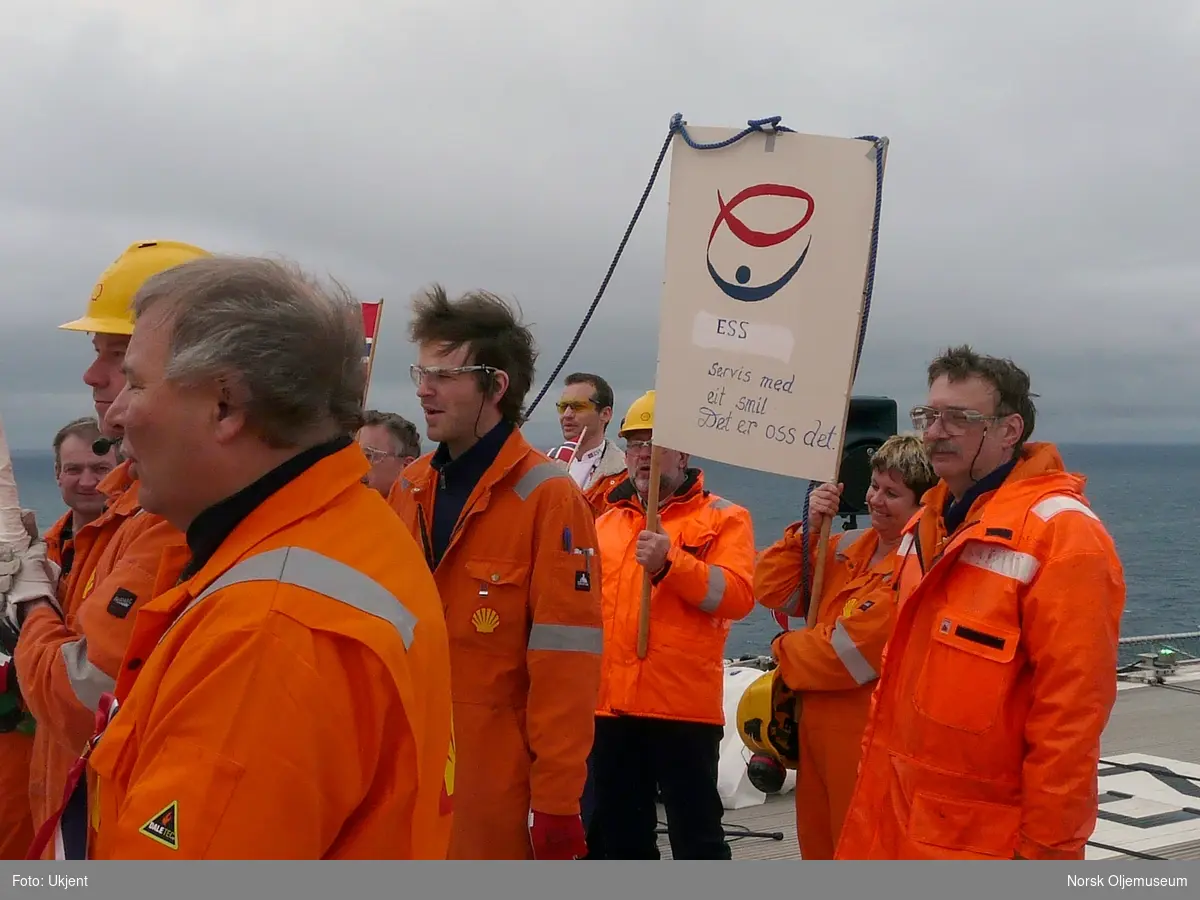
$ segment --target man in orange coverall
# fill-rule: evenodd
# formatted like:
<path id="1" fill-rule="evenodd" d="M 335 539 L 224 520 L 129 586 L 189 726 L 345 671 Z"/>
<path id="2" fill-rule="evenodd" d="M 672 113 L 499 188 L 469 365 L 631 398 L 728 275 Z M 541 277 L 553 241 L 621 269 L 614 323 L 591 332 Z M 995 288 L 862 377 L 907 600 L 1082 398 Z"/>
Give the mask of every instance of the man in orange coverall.
<path id="1" fill-rule="evenodd" d="M 103 724 L 75 791 L 86 791 L 89 811 L 72 802 L 61 819 L 58 840 L 66 858 L 78 858 L 90 822 L 87 858 L 407 859 L 445 856 L 449 838 L 447 783 L 451 730 L 448 640 L 437 591 L 417 548 L 378 494 L 362 482 L 370 466 L 351 436 L 359 425 L 366 368 L 361 365 L 362 321 L 358 305 L 272 260 L 212 258 L 184 264 L 147 282 L 134 300 L 138 325 L 125 358 L 127 382 L 108 414 L 123 431 L 125 453 L 138 465 L 142 506 L 188 535 L 181 580 L 164 583 L 139 612 L 112 699 L 102 699 Z"/>
<path id="2" fill-rule="evenodd" d="M 37 723 L 32 754 L 29 787 L 35 829 L 61 805 L 68 770 L 92 732 L 100 694 L 112 688 L 137 609 L 151 594 L 161 558 L 168 548 L 184 546 L 183 534 L 160 517 L 143 512 L 140 503 L 136 468 L 126 459 L 98 487 L 108 498 L 104 512 L 73 535 L 74 558 L 58 592 L 62 615 L 48 604 L 13 615 L 21 633 L 13 655 L 23 698 Z M 126 383 L 122 365 L 134 325 L 129 303 L 146 278 L 181 263 L 209 255 L 199 247 L 171 241 L 144 241 L 133 244 L 99 276 L 83 318 L 62 325 L 63 329 L 90 333 L 96 357 L 82 377 L 92 390 L 98 420 L 107 438 L 119 439 L 121 430 L 105 420 L 108 408 Z"/>
<path id="3" fill-rule="evenodd" d="M 896 435 L 884 442 L 871 458 L 871 480 L 866 495 L 871 524 L 865 529 L 834 534 L 828 543 L 821 595 L 815 610 L 804 608 L 809 598 L 801 595 L 803 553 L 809 556 L 808 573 L 815 573 L 819 538 L 824 523 L 839 512 L 841 486 L 823 484 L 810 494 L 808 542 L 805 547 L 801 522 L 790 525 L 781 539 L 761 553 L 754 572 L 755 596 L 762 606 L 805 618 L 806 628 L 782 632 L 771 643 L 783 682 L 798 694 L 800 752 L 795 795 L 798 839 L 803 859 L 832 859 L 856 779 L 863 733 L 884 647 L 894 624 L 895 603 L 892 574 L 903 527 L 918 510 L 921 496 L 937 482 L 920 437 Z"/>
<path id="4" fill-rule="evenodd" d="M 858 780 L 835 858 L 1081 859 L 1099 813 L 1097 768 L 1101 735 L 1115 701 L 1119 627 L 1125 599 L 1124 574 L 1113 541 L 1084 496 L 1084 477 L 1068 473 L 1054 445 L 1028 442 L 1036 421 L 1029 376 L 1010 360 L 981 355 L 965 346 L 949 349 L 928 366 L 928 403 L 912 410 L 913 425 L 922 431 L 939 484 L 924 497 L 924 509 L 907 527 L 897 554 L 898 612 L 865 734 Z"/>
<path id="5" fill-rule="evenodd" d="M 57 578 L 48 573 L 56 589 L 56 602 L 62 603 L 57 591 L 66 585 L 62 571 L 69 572 L 74 555 L 73 537 L 81 528 L 101 514 L 103 497 L 97 489 L 98 485 L 116 465 L 115 453 L 111 448 L 100 454 L 94 453 L 93 442 L 102 437 L 95 419 L 87 417 L 70 421 L 57 432 L 52 443 L 56 478 L 67 510 L 39 539 L 45 543 L 45 558 L 60 570 Z M 23 859 L 34 835 L 30 799 L 30 768 L 36 723 L 24 706 L 8 649 L 0 650 L 0 859 Z M 31 539 L 38 540 L 36 523 L 30 518 Z"/>
<path id="6" fill-rule="evenodd" d="M 689 455 L 660 446 L 659 528 L 646 530 L 656 392 L 650 390 L 631 405 L 618 434 L 624 441 L 629 478 L 612 491 L 610 508 L 597 521 L 603 581 L 605 643 L 603 676 L 597 712 L 594 758 L 595 808 L 588 834 L 593 859 L 657 859 L 655 789 L 661 788 L 674 859 L 730 859 L 731 853 L 722 829 L 723 806 L 717 787 L 719 752 L 723 731 L 724 648 L 731 624 L 753 611 L 754 535 L 749 511 L 705 489 L 703 471 L 689 464 Z M 641 596 L 646 572 L 652 583 L 651 616 L 646 657 L 637 657 Z"/>
<path id="7" fill-rule="evenodd" d="M 418 364 L 411 368 L 430 437 L 439 447 L 410 465 L 393 487 L 388 500 L 422 545 L 440 590 L 450 634 L 457 758 L 452 859 L 571 859 L 586 854 L 580 811 L 600 673 L 601 630 L 599 573 L 593 555 L 596 545 L 592 511 L 566 471 L 531 446 L 520 432 L 522 403 L 532 383 L 536 353 L 532 336 L 501 299 L 480 291 L 452 301 L 437 286 L 417 301 L 409 335 L 418 346 Z"/>

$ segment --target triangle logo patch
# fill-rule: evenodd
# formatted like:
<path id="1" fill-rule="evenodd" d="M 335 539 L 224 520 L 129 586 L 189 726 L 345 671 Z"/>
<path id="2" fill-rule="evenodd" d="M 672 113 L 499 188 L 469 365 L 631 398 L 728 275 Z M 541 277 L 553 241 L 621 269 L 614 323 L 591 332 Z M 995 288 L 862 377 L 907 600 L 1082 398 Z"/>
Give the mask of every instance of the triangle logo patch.
<path id="1" fill-rule="evenodd" d="M 178 850 L 177 823 L 177 802 L 173 801 L 143 825 L 139 830 L 142 834 L 172 850 Z"/>

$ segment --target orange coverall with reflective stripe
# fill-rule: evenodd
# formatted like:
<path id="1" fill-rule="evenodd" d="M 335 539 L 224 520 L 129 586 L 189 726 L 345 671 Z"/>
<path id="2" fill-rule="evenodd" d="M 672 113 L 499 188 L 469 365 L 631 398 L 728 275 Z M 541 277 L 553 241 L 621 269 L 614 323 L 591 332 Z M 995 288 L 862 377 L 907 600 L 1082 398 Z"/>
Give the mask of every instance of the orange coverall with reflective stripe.
<path id="1" fill-rule="evenodd" d="M 833 534 L 828 542 L 822 589 L 817 608 L 806 618 L 806 628 L 781 633 L 773 642 L 772 651 L 785 684 L 800 693 L 799 764 L 795 796 L 799 845 L 803 859 L 832 859 L 857 776 L 862 739 L 885 645 L 894 623 L 895 603 L 891 579 L 895 558 L 894 550 L 873 566 L 869 563 L 879 544 L 877 531 L 867 529 Z M 804 612 L 799 587 L 802 577 L 801 527 L 798 522 L 787 529 L 783 537 L 760 555 L 755 572 L 755 595 L 762 606 L 800 616 Z M 815 572 L 818 535 L 809 535 L 809 574 Z"/>
<path id="2" fill-rule="evenodd" d="M 417 547 L 376 492 L 360 483 L 369 467 L 356 445 L 324 458 L 272 495 L 238 525 L 198 574 L 141 607 L 115 691 L 121 705 L 89 758 L 90 805 L 95 831 L 88 858 L 353 859 L 445 858 L 450 833 L 445 794 L 454 774 L 449 758 L 452 733 L 447 635 L 437 591 Z"/>
<path id="3" fill-rule="evenodd" d="M 578 815 L 594 728 L 594 711 L 600 675 L 601 628 L 599 560 L 577 551 L 596 549 L 593 514 L 569 475 L 514 431 L 467 499 L 446 550 L 434 573 L 445 610 L 450 639 L 457 758 L 452 859 L 532 859 L 528 819 L 531 809 L 550 815 Z M 388 501 L 417 540 L 431 533 L 437 484 L 430 453 L 411 464 L 393 486 Z M 572 547 L 564 547 L 564 533 L 569 531 Z"/>
<path id="4" fill-rule="evenodd" d="M 652 586 L 649 637 L 645 660 L 637 657 L 638 629 L 644 569 L 634 559 L 638 535 L 647 525 L 644 510 L 630 481 L 625 481 L 612 497 L 612 507 L 596 521 L 604 582 L 604 635 L 603 676 L 596 710 L 598 715 L 627 715 L 724 725 L 724 650 L 731 623 L 747 616 L 753 609 L 754 534 L 749 511 L 704 489 L 703 473 L 693 469 L 683 490 L 659 504 L 659 526 L 671 539 L 668 571 Z"/>
<path id="5" fill-rule="evenodd" d="M 838 848 L 837 858 L 995 858 L 1080 859 L 1097 820 L 1099 742 L 1115 700 L 1119 628 L 1125 600 L 1124 573 L 1111 537 L 1084 497 L 1085 478 L 1067 473 L 1053 444 L 1035 443 L 1024 446 L 1016 466 L 999 488 L 976 499 L 959 529 L 947 536 L 941 515 L 948 492 L 943 482 L 926 494 L 924 510 L 909 524 L 897 554 L 898 615 L 865 733 L 859 777 Z"/>
<path id="6" fill-rule="evenodd" d="M 68 771 L 92 733 L 96 708 L 101 692 L 112 689 L 138 608 L 153 595 L 157 577 L 171 584 L 179 571 L 159 573 L 165 551 L 186 546 L 183 535 L 161 518 L 142 511 L 138 501 L 138 485 L 125 462 L 106 477 L 99 487 L 110 499 L 105 511 L 75 535 L 75 558 L 63 593 L 64 620 L 48 607 L 32 611 L 27 618 L 16 649 L 15 660 L 23 697 L 37 722 L 31 764 L 29 789 L 35 830 L 61 806 Z"/>

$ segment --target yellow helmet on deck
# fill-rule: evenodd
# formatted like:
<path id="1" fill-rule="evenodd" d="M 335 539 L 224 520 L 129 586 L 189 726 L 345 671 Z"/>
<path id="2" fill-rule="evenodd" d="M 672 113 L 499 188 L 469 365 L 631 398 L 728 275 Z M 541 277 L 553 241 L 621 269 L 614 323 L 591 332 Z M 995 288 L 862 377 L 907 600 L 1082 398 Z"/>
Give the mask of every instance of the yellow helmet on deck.
<path id="1" fill-rule="evenodd" d="M 102 334 L 133 335 L 134 325 L 131 304 L 134 296 L 147 279 L 185 262 L 212 255 L 206 250 L 183 242 L 150 240 L 133 243 L 101 274 L 93 289 L 84 317 L 58 326 L 62 329 Z"/>
<path id="2" fill-rule="evenodd" d="M 622 420 L 618 433 L 618 437 L 624 437 L 627 432 L 652 429 L 654 422 L 655 390 L 650 390 L 634 401 L 629 408 L 626 415 Z"/>
<path id="3" fill-rule="evenodd" d="M 797 770 L 799 763 L 799 748 L 798 727 L 800 711 L 800 696 L 787 686 L 776 668 L 764 673 L 748 686 L 739 701 L 737 709 L 737 728 L 742 741 L 753 753 L 747 767 L 749 780 L 753 786 L 764 793 L 776 793 L 782 789 L 787 770 Z"/>

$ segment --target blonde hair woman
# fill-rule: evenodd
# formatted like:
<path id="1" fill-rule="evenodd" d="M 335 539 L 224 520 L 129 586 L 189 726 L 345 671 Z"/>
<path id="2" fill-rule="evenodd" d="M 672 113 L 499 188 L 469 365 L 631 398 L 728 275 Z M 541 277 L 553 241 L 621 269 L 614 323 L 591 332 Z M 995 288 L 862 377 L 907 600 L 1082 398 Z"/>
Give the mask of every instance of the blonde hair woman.
<path id="1" fill-rule="evenodd" d="M 818 537 L 827 518 L 837 515 L 842 485 L 824 484 L 813 490 L 809 500 L 808 547 L 802 546 L 802 522 L 789 525 L 782 538 L 762 553 L 755 568 L 755 597 L 763 607 L 806 618 L 806 628 L 780 633 L 771 644 L 782 680 L 800 696 L 800 758 L 796 791 L 797 827 L 801 856 L 806 859 L 832 859 L 854 786 L 862 737 L 883 651 L 895 621 L 891 576 L 902 529 L 920 507 L 921 496 L 938 482 L 919 436 L 897 435 L 888 439 L 871 458 L 872 476 L 866 496 L 871 525 L 861 530 L 833 534 L 828 544 L 822 588 L 815 610 L 806 611 L 801 588 L 802 554 L 809 553 L 809 572 L 815 571 Z"/>

